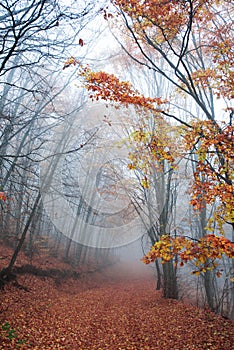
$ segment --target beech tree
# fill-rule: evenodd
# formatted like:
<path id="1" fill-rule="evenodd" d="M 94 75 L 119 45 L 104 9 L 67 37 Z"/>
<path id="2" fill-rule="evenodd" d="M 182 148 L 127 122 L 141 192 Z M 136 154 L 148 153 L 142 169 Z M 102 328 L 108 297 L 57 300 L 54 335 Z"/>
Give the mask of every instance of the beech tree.
<path id="1" fill-rule="evenodd" d="M 163 95 L 148 97 L 134 88 L 129 82 L 123 81 L 114 75 L 103 71 L 96 71 L 87 66 L 81 67 L 80 74 L 93 99 L 101 99 L 118 102 L 126 105 L 131 104 L 144 113 L 145 110 L 152 112 L 159 119 L 166 120 L 178 131 L 178 145 L 176 158 L 168 149 L 168 143 L 163 145 L 154 139 L 148 140 L 143 130 L 138 131 L 141 143 L 152 150 L 151 155 L 153 159 L 159 152 L 162 160 L 166 159 L 172 167 L 176 167 L 178 158 L 187 158 L 192 162 L 194 170 L 193 183 L 191 187 L 191 205 L 195 211 L 200 212 L 202 223 L 202 237 L 194 240 L 188 237 L 175 237 L 170 231 L 162 235 L 162 241 L 156 242 L 151 251 L 145 258 L 146 262 L 161 258 L 165 264 L 175 258 L 180 260 L 181 265 L 185 262 L 195 260 L 196 267 L 193 273 L 208 276 L 211 270 L 216 268 L 216 262 L 223 254 L 233 259 L 234 244 L 224 236 L 224 224 L 234 226 L 233 210 L 234 205 L 233 186 L 233 109 L 230 102 L 233 97 L 233 33 L 232 24 L 233 6 L 230 1 L 196 1 L 188 0 L 183 2 L 154 0 L 138 2 L 134 1 L 114 0 L 109 8 L 104 10 L 104 18 L 109 21 L 112 31 L 117 27 L 119 31 L 116 35 L 126 53 L 140 66 L 145 67 L 168 80 L 174 90 L 174 94 L 179 94 L 180 98 L 173 100 L 173 96 L 166 100 Z M 205 207 L 215 205 L 215 209 L 210 220 L 206 217 Z M 181 117 L 181 111 L 184 107 L 184 100 L 193 107 Z M 144 173 L 143 182 L 147 187 L 148 176 Z M 160 248 L 168 246 L 161 255 Z M 139 165 L 139 158 L 133 166 Z M 207 234 L 208 230 L 217 234 Z M 158 63 L 163 60 L 163 66 Z M 169 145 L 175 142 L 171 139 Z M 68 64 L 74 64 L 73 60 Z M 213 308 L 211 301 L 209 306 Z M 118 34 L 122 31 L 122 36 Z"/>

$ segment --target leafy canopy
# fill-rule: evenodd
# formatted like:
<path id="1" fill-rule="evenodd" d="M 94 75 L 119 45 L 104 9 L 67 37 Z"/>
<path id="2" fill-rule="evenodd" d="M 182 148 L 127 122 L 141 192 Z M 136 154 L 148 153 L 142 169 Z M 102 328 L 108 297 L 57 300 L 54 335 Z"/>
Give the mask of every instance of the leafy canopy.
<path id="1" fill-rule="evenodd" d="M 191 159 L 195 168 L 191 192 L 191 204 L 195 210 L 202 210 L 203 206 L 216 204 L 214 215 L 209 222 L 207 229 L 212 230 L 214 220 L 218 225 L 220 234 L 224 234 L 223 226 L 226 222 L 234 227 L 234 200 L 233 177 L 234 162 L 233 151 L 234 147 L 233 110 L 229 103 L 234 96 L 234 55 L 233 22 L 234 8 L 231 0 L 144 0 L 113 0 L 112 3 L 116 9 L 115 15 L 107 15 L 107 9 L 104 10 L 104 18 L 121 27 L 119 18 L 123 18 L 132 40 L 132 47 L 128 46 L 130 55 L 137 64 L 141 64 L 159 73 L 171 83 L 182 96 L 189 96 L 202 112 L 202 116 L 193 118 L 190 122 L 186 122 L 170 111 L 169 101 L 162 97 L 147 97 L 140 93 L 128 82 L 122 81 L 113 74 L 93 70 L 88 66 L 80 66 L 79 73 L 92 99 L 109 101 L 134 106 L 139 114 L 151 113 L 159 125 L 161 134 L 151 134 L 141 126 L 130 136 L 131 142 L 135 142 L 135 150 L 129 154 L 130 160 L 129 169 L 133 170 L 140 169 L 142 174 L 142 185 L 147 189 L 150 185 L 150 168 L 154 167 L 160 172 L 160 163 L 167 162 L 172 169 L 176 167 L 177 160 L 183 158 Z M 222 236 L 208 235 L 195 242 L 185 237 L 174 237 L 166 232 L 143 259 L 146 264 L 160 258 L 164 263 L 175 257 L 179 258 L 181 264 L 194 260 L 197 268 L 194 273 L 199 274 L 215 267 L 215 260 L 225 255 L 230 258 L 234 257 L 234 244 Z M 220 111 L 218 121 L 215 117 L 216 113 L 215 104 L 217 98 L 221 98 L 227 105 L 226 110 Z M 161 69 L 158 63 L 159 59 L 164 60 L 170 72 Z M 72 58 L 66 62 L 66 66 L 78 63 Z M 170 128 L 177 129 L 177 133 L 166 132 Z M 168 118 L 176 121 L 176 123 L 168 122 Z M 226 117 L 220 118 L 220 114 Z"/>

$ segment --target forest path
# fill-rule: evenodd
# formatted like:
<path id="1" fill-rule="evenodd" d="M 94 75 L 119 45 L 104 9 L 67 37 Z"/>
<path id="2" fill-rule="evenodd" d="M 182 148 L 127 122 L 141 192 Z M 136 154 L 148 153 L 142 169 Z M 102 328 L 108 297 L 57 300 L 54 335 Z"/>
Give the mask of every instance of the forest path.
<path id="1" fill-rule="evenodd" d="M 114 279 L 110 281 L 93 281 L 82 288 L 77 285 L 77 281 L 70 279 L 63 285 L 57 285 L 49 278 L 42 279 L 34 276 L 24 276 L 24 283 L 30 288 L 29 292 L 10 287 L 1 296 L 1 328 L 0 349 L 32 349 L 101 350 L 189 350 L 234 350 L 233 323 L 211 313 L 177 301 L 163 299 L 160 292 L 155 291 L 155 284 L 148 276 L 119 281 Z"/>

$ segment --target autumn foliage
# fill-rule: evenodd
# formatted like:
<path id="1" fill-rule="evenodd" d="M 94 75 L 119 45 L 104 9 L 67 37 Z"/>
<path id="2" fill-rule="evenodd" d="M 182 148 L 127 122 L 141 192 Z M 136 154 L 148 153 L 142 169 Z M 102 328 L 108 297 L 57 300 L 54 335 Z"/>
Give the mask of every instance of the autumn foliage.
<path id="1" fill-rule="evenodd" d="M 233 63 L 234 58 L 233 51 L 234 43 L 232 27 L 233 10 L 232 1 L 202 0 L 173 1 L 151 0 L 141 1 L 133 0 L 129 1 L 123 0 L 112 0 L 113 3 L 127 19 L 128 15 L 132 22 L 131 30 L 133 31 L 135 36 L 142 44 L 155 49 L 166 58 L 166 51 L 172 52 L 178 60 L 178 65 L 175 69 L 179 68 L 180 63 L 184 66 L 186 74 L 191 75 L 188 80 L 184 80 L 185 76 L 183 77 L 178 70 L 178 77 L 185 83 L 180 86 L 187 92 L 195 91 L 196 87 L 203 88 L 212 88 L 218 97 L 225 97 L 229 99 L 234 98 L 234 92 L 233 88 L 234 84 Z M 200 69 L 195 69 L 191 74 L 183 62 L 183 57 L 193 55 L 197 50 L 197 46 L 193 44 L 199 36 L 199 49 L 204 52 L 207 58 L 213 64 L 207 66 L 203 65 Z M 190 38 L 191 34 L 193 34 L 193 39 Z M 189 47 L 190 52 L 186 51 Z"/>
<path id="2" fill-rule="evenodd" d="M 81 68 L 80 75 L 84 80 L 84 84 L 88 91 L 91 91 L 90 98 L 98 100 L 99 99 L 118 102 L 122 103 L 127 105 L 132 104 L 139 107 L 146 108 L 150 110 L 155 110 L 157 105 L 159 106 L 167 101 L 160 98 L 154 98 L 146 97 L 133 88 L 133 86 L 128 82 L 119 80 L 114 74 L 110 74 L 103 71 L 94 72 L 88 67 Z"/>
<path id="3" fill-rule="evenodd" d="M 5 192 L 0 192 L 0 200 L 4 201 L 5 202 L 7 198 Z"/>
<path id="4" fill-rule="evenodd" d="M 215 268 L 218 260 L 224 255 L 233 259 L 233 243 L 224 237 L 224 225 L 228 224 L 234 227 L 234 190 L 233 186 L 234 170 L 234 159 L 233 154 L 234 144 L 233 111 L 230 101 L 234 96 L 234 75 L 233 71 L 234 55 L 233 23 L 234 9 L 231 1 L 203 0 L 170 1 L 154 0 L 138 1 L 112 0 L 114 7 L 113 15 L 107 16 L 109 9 L 104 9 L 104 18 L 114 25 L 128 31 L 130 37 L 124 37 L 122 41 L 133 39 L 128 46 L 130 56 L 135 63 L 147 67 L 168 80 L 172 85 L 175 93 L 183 99 L 187 96 L 200 110 L 201 116 L 194 116 L 185 121 L 170 111 L 170 101 L 162 97 L 147 97 L 140 93 L 128 82 L 122 81 L 113 74 L 93 70 L 89 67 L 80 67 L 80 76 L 92 99 L 100 99 L 126 105 L 133 105 L 140 117 L 141 125 L 128 137 L 131 148 L 129 155 L 129 170 L 138 170 L 141 175 L 141 185 L 147 190 L 150 186 L 151 171 L 165 171 L 164 164 L 167 163 L 167 171 L 174 170 L 181 159 L 188 159 L 193 167 L 193 178 L 190 189 L 191 200 L 190 204 L 194 211 L 200 212 L 207 206 L 214 208 L 213 213 L 203 231 L 212 232 L 216 229 L 217 235 L 206 235 L 198 241 L 183 237 L 173 237 L 173 233 L 166 232 L 142 261 L 148 263 L 160 257 L 164 263 L 177 258 L 182 266 L 184 262 L 193 261 L 196 267 L 195 274 Z M 154 132 L 147 130 L 144 121 L 150 114 L 156 125 Z M 218 98 L 228 106 L 217 113 L 215 106 Z M 164 63 L 169 73 L 158 64 L 160 58 Z"/>
<path id="5" fill-rule="evenodd" d="M 196 156 L 196 170 L 194 173 L 194 181 L 191 190 L 192 197 L 191 202 L 195 209 L 201 209 L 204 203 L 213 204 L 218 200 L 218 206 L 215 213 L 215 218 L 219 226 L 220 231 L 223 233 L 222 226 L 225 222 L 230 224 L 234 224 L 234 196 L 233 179 L 234 159 L 233 155 L 234 143 L 234 131 L 232 125 L 225 123 L 220 123 L 220 124 L 210 121 L 198 121 L 193 124 L 193 128 L 184 136 L 185 144 L 185 148 L 189 151 L 193 145 L 192 151 Z"/>
<path id="6" fill-rule="evenodd" d="M 233 338 L 233 323 L 207 310 L 203 310 L 186 303 L 162 298 L 160 292 L 155 292 L 155 287 L 150 274 L 144 272 L 144 276 L 128 272 L 126 265 L 121 267 L 113 266 L 103 272 L 84 276 L 79 279 L 68 278 L 62 279 L 55 279 L 51 276 L 41 277 L 30 274 L 17 275 L 18 283 L 28 289 L 18 288 L 9 283 L 0 295 L 0 350 L 7 350 L 18 349 L 63 350 L 162 350 L 178 349 L 183 350 L 204 350 L 208 348 L 214 350 L 232 350 Z M 55 269 L 62 269 L 67 268 L 66 264 L 47 256 L 43 255 L 33 260 L 33 266 L 46 269 L 51 266 Z M 30 262 L 21 253 L 17 267 Z M 9 248 L 1 246 L 0 253 L 2 257 L 9 254 Z"/>
<path id="7" fill-rule="evenodd" d="M 159 241 L 155 243 L 148 254 L 142 259 L 144 263 L 148 264 L 155 261 L 156 259 L 161 258 L 163 263 L 165 263 L 176 258 L 175 264 L 181 266 L 188 262 L 193 262 L 195 269 L 192 273 L 198 275 L 203 272 L 203 273 L 209 270 L 212 270 L 218 266 L 216 259 L 221 259 L 224 254 L 229 258 L 234 258 L 234 243 L 231 243 L 227 238 L 220 236 L 220 237 L 210 234 L 198 240 L 192 240 L 182 236 L 176 237 L 174 238 L 168 235 L 163 235 Z M 218 270 L 217 277 L 221 276 L 221 274 Z"/>

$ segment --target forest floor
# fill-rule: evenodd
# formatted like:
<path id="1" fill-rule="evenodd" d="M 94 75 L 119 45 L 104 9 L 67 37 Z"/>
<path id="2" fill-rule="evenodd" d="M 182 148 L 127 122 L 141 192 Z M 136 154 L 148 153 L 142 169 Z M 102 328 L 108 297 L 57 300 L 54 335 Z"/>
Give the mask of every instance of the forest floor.
<path id="1" fill-rule="evenodd" d="M 127 273 L 124 267 L 120 270 L 115 265 L 100 272 L 83 274 L 78 278 L 71 275 L 58 276 L 54 270 L 56 277 L 39 276 L 39 270 L 34 270 L 34 273 L 25 273 L 17 274 L 18 287 L 12 283 L 6 285 L 0 296 L 0 349 L 8 350 L 25 349 L 33 349 L 100 350 L 141 350 L 145 349 L 156 350 L 234 350 L 234 322 L 223 318 L 207 310 L 203 310 L 179 301 L 163 299 L 160 292 L 155 290 L 155 283 L 149 274 L 138 275 L 133 273 Z M 51 270 L 52 261 L 44 260 L 43 270 L 47 266 Z M 63 272 L 66 266 L 57 262 L 55 267 Z M 23 265 L 29 262 L 21 255 L 20 262 Z M 8 255 L 5 249 L 3 255 Z"/>

